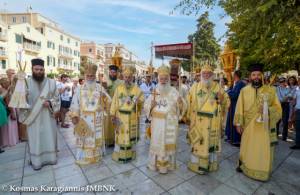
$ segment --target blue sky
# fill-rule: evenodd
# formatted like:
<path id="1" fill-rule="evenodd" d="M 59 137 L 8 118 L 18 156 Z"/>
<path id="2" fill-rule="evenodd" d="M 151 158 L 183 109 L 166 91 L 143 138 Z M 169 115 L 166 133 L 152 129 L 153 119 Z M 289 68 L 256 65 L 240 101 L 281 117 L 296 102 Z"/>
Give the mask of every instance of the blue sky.
<path id="1" fill-rule="evenodd" d="M 178 10 L 174 15 L 169 14 L 180 0 L 0 0 L 0 6 L 1 10 L 5 9 L 10 12 L 25 12 L 27 7 L 31 5 L 33 12 L 38 12 L 47 17 L 57 22 L 66 31 L 79 37 L 83 40 L 90 40 L 99 43 L 122 43 L 137 55 L 141 60 L 145 60 L 148 65 L 150 57 L 150 46 L 152 41 L 155 44 L 163 44 L 185 42 L 187 41 L 187 36 L 196 30 L 196 20 L 198 16 L 185 16 L 180 14 Z M 217 7 L 209 11 L 210 15 L 210 20 L 216 24 L 215 31 L 215 36 L 219 39 L 226 31 L 225 23 L 231 20 L 227 17 L 223 18 L 219 17 L 224 13 L 221 8 Z M 155 63 L 157 65 L 161 64 L 161 60 L 156 60 Z M 224 39 L 219 43 L 223 44 Z"/>

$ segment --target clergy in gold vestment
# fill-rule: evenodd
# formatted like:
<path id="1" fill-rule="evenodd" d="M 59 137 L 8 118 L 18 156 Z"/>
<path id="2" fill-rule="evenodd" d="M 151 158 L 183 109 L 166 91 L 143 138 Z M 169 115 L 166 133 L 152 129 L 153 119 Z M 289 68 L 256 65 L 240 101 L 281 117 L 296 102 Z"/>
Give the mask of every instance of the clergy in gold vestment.
<path id="1" fill-rule="evenodd" d="M 151 120 L 151 136 L 148 168 L 154 171 L 158 170 L 161 173 L 167 173 L 168 170 L 174 170 L 176 167 L 176 151 L 178 132 L 178 122 L 182 117 L 186 110 L 186 104 L 184 98 L 180 96 L 178 91 L 173 87 L 170 86 L 169 75 L 169 68 L 164 65 L 158 68 L 158 77 L 159 83 L 157 87 L 153 92 L 147 99 L 144 107 L 146 114 Z"/>
<path id="2" fill-rule="evenodd" d="M 126 163 L 134 159 L 136 155 L 135 149 L 135 145 L 139 138 L 139 118 L 141 113 L 141 109 L 144 102 L 144 96 L 142 91 L 133 82 L 133 76 L 135 72 L 135 68 L 131 66 L 125 66 L 123 72 L 124 83 L 120 84 L 115 90 L 111 105 L 110 114 L 115 125 L 115 146 L 114 151 L 112 155 L 112 159 L 117 162 Z"/>
<path id="3" fill-rule="evenodd" d="M 237 103 L 234 119 L 234 123 L 236 126 L 238 132 L 242 134 L 241 140 L 240 151 L 239 166 L 237 170 L 254 179 L 265 181 L 269 179 L 272 169 L 274 146 L 277 141 L 277 137 L 275 128 L 277 122 L 281 117 L 282 110 L 274 88 L 268 85 L 263 85 L 262 80 L 262 65 L 258 64 L 250 66 L 251 78 L 251 84 L 243 88 L 240 93 Z"/>
<path id="4" fill-rule="evenodd" d="M 122 83 L 122 80 L 118 79 L 118 66 L 114 65 L 110 65 L 109 68 L 109 76 L 107 86 L 108 93 L 112 99 L 113 95 L 114 97 L 114 92 L 120 83 Z M 114 144 L 115 136 L 115 132 L 114 134 L 115 127 L 113 123 L 112 122 L 111 117 L 109 114 L 110 106 L 110 102 L 108 105 L 108 102 L 104 102 L 107 104 L 108 111 L 108 116 L 105 117 L 105 141 L 107 146 L 113 146 Z"/>
<path id="5" fill-rule="evenodd" d="M 102 95 L 110 99 L 104 88 L 100 84 L 96 83 L 96 75 L 97 67 L 96 65 L 88 64 L 85 68 L 85 83 L 79 87 L 77 89 L 74 94 L 71 105 L 70 109 L 71 113 L 72 121 L 75 126 L 74 129 L 74 133 L 76 137 L 76 143 L 77 147 L 76 156 L 76 163 L 80 165 L 85 165 L 98 162 L 100 161 L 103 151 L 104 143 L 104 116 L 106 115 L 105 110 L 101 102 Z"/>
<path id="6" fill-rule="evenodd" d="M 186 101 L 186 98 L 190 89 L 190 87 L 188 83 L 187 82 L 187 77 L 186 75 L 183 75 L 182 74 L 181 79 L 178 91 L 179 91 L 180 96 L 184 98 Z M 187 121 L 187 114 L 186 112 L 180 120 L 181 120 L 180 122 L 186 123 Z"/>
<path id="7" fill-rule="evenodd" d="M 187 97 L 188 107 L 188 118 L 190 118 L 190 126 L 188 134 L 188 138 L 192 149 L 190 160 L 188 164 L 189 169 L 200 174 L 203 174 L 209 171 L 216 171 L 218 168 L 218 155 L 221 150 L 221 129 L 222 119 L 225 111 L 228 108 L 230 101 L 227 95 L 219 84 L 213 81 L 213 74 L 211 66 L 205 65 L 201 71 L 201 81 L 198 83 L 193 85 Z"/>

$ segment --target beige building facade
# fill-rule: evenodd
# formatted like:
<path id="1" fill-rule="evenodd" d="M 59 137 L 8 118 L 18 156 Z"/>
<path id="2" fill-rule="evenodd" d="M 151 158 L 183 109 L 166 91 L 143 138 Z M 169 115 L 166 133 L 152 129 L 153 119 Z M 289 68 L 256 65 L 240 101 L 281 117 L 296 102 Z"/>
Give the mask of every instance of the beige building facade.
<path id="1" fill-rule="evenodd" d="M 3 43 L 0 38 L 0 53 L 2 48 L 2 44 L 4 45 L 7 56 L 5 65 L 3 65 L 3 61 L 1 61 L 0 74 L 3 74 L 7 68 L 17 69 L 17 63 L 16 52 L 23 50 L 23 59 L 22 57 L 23 64 L 27 63 L 26 73 L 31 74 L 30 63 L 31 59 L 36 58 L 42 58 L 45 62 L 46 73 L 56 73 L 56 74 L 64 72 L 71 74 L 79 74 L 80 62 L 80 39 L 70 34 L 65 32 L 59 27 L 57 23 L 45 17 L 38 13 L 0 13 L 0 19 L 3 25 L 0 26 L 7 38 L 7 41 Z"/>
<path id="2" fill-rule="evenodd" d="M 106 43 L 108 44 L 104 44 L 105 50 L 105 59 L 106 57 L 105 63 L 106 65 L 110 65 L 112 62 L 111 58 L 113 57 L 117 47 L 120 48 L 120 54 L 122 58 L 122 62 L 124 66 L 130 65 L 135 66 L 138 75 L 142 75 L 146 73 L 147 69 L 147 67 L 144 61 L 140 60 L 139 60 L 138 56 L 124 46 L 125 45 L 120 44 Z"/>
<path id="3" fill-rule="evenodd" d="M 103 44 L 98 44 L 94 42 L 90 42 L 87 41 L 83 42 L 82 42 L 80 46 L 81 60 L 81 64 L 92 63 L 98 65 L 98 72 L 100 73 L 104 73 L 105 69 L 105 49 Z"/>
<path id="4" fill-rule="evenodd" d="M 7 68 L 8 64 L 8 55 L 7 51 L 8 45 L 8 36 L 7 31 L 8 29 L 6 24 L 0 20 L 0 74 L 3 74 Z"/>

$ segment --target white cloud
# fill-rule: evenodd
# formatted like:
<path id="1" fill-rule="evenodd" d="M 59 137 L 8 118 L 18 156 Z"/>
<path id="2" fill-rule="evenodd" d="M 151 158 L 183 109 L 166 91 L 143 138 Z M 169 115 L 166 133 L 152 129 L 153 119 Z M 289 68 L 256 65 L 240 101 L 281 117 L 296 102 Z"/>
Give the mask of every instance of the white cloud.
<path id="1" fill-rule="evenodd" d="M 160 3 L 151 3 L 147 2 L 147 3 L 140 0 L 139 1 L 137 0 L 98 0 L 98 3 L 101 4 L 112 5 L 117 6 L 128 7 L 138 9 L 156 14 L 166 16 L 173 16 L 169 14 L 171 10 L 171 9 L 168 8 L 163 6 L 160 0 Z"/>
<path id="2" fill-rule="evenodd" d="M 180 15 L 179 11 L 175 12 L 175 15 L 169 15 L 169 13 L 175 7 L 179 0 L 21 0 L 0 0 L 0 10 L 4 8 L 11 12 L 24 12 L 28 6 L 32 6 L 34 12 L 38 12 L 47 17 L 59 23 L 65 31 L 80 37 L 81 39 L 94 41 L 100 43 L 105 43 L 109 42 L 116 43 L 125 43 L 143 59 L 149 59 L 150 53 L 148 47 L 151 41 L 159 43 L 169 43 L 186 41 L 186 36 L 194 31 L 197 16 L 188 16 Z M 226 30 L 224 23 L 230 21 L 227 17 L 221 19 L 215 16 L 211 18 L 216 25 L 216 34 L 218 38 Z M 213 10 L 211 15 L 220 13 L 220 10 Z M 4 2 L 6 2 L 6 6 L 4 7 Z"/>
<path id="3" fill-rule="evenodd" d="M 108 28 L 115 29 L 113 30 L 118 30 L 132 33 L 141 34 L 146 34 L 151 35 L 149 34 L 154 34 L 155 32 L 154 30 L 146 27 L 142 27 L 132 28 L 122 26 L 109 23 L 100 23 L 104 26 Z"/>

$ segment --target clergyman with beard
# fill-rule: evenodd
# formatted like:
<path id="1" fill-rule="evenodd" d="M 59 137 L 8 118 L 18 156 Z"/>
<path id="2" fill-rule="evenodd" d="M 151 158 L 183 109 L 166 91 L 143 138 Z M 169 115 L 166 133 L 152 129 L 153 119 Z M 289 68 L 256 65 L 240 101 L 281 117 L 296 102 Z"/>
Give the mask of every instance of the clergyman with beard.
<path id="1" fill-rule="evenodd" d="M 191 152 L 190 159 L 188 163 L 188 168 L 194 172 L 200 174 L 204 174 L 211 171 L 218 171 L 218 158 L 221 151 L 221 127 L 222 121 L 230 103 L 229 98 L 220 84 L 213 81 L 213 71 L 212 66 L 206 65 L 201 68 L 201 81 L 193 85 L 187 96 L 188 107 L 187 118 L 190 119 L 190 125 L 188 133 L 188 137 L 191 148 Z"/>
<path id="2" fill-rule="evenodd" d="M 44 61 L 41 59 L 34 59 L 31 61 L 32 65 L 32 77 L 26 79 L 27 85 L 27 100 L 30 107 L 29 109 L 20 109 L 20 122 L 27 126 L 29 150 L 29 162 L 34 170 L 38 170 L 42 168 L 42 166 L 49 165 L 53 165 L 57 163 L 57 133 L 58 127 L 54 115 L 59 111 L 60 107 L 60 99 L 58 90 L 56 87 L 56 81 L 45 77 Z"/>
<path id="3" fill-rule="evenodd" d="M 121 83 L 116 89 L 113 96 L 110 111 L 110 115 L 112 116 L 112 120 L 115 125 L 115 144 L 114 151 L 112 155 L 113 160 L 119 163 L 127 163 L 136 158 L 136 144 L 139 139 L 139 119 L 141 114 L 142 106 L 144 102 L 144 94 L 138 86 L 133 82 L 133 78 L 136 71 L 135 67 L 129 65 L 125 66 L 122 72 L 124 80 L 124 83 Z"/>
<path id="4" fill-rule="evenodd" d="M 73 97 L 70 109 L 70 115 L 72 119 L 73 124 L 75 125 L 74 129 L 74 133 L 76 138 L 76 164 L 81 165 L 86 165 L 95 163 L 99 162 L 102 158 L 103 150 L 103 141 L 104 137 L 103 130 L 104 132 L 103 118 L 105 114 L 104 104 L 100 100 L 104 97 L 110 98 L 103 87 L 96 82 L 97 65 L 93 64 L 87 64 L 85 67 L 85 83 L 76 90 Z"/>
<path id="5" fill-rule="evenodd" d="M 276 93 L 276 89 L 269 85 L 263 85 L 263 79 L 262 64 L 254 64 L 250 66 L 250 80 L 251 84 L 243 88 L 240 93 L 237 103 L 234 119 L 234 124 L 237 130 L 241 135 L 239 164 L 237 171 L 242 172 L 247 176 L 256 180 L 267 181 L 269 178 L 272 170 L 274 147 L 277 141 L 276 124 L 281 117 L 282 113 L 281 105 Z"/>
<path id="6" fill-rule="evenodd" d="M 118 78 L 118 73 L 119 69 L 118 66 L 114 65 L 110 65 L 109 68 L 109 76 L 107 84 L 107 91 L 110 97 L 112 98 L 116 89 L 123 81 L 119 79 Z M 107 146 L 112 146 L 114 145 L 115 137 L 115 133 L 114 131 L 115 127 L 113 123 L 112 122 L 111 117 L 112 116 L 108 115 L 105 120 L 105 142 Z M 107 113 L 109 113 L 110 105 L 108 105 L 107 108 L 108 109 Z"/>
<path id="7" fill-rule="evenodd" d="M 159 83 L 158 85 L 147 99 L 144 105 L 144 107 L 146 114 L 151 120 L 151 137 L 149 155 L 148 168 L 153 171 L 157 171 L 164 174 L 168 172 L 168 170 L 174 170 L 176 167 L 176 154 L 178 131 L 179 126 L 178 122 L 183 116 L 186 110 L 186 104 L 184 99 L 175 88 L 170 85 L 170 72 L 169 67 L 163 65 L 158 68 L 158 79 Z"/>
<path id="8" fill-rule="evenodd" d="M 108 88 L 108 92 L 111 97 L 113 97 L 114 93 L 115 90 L 120 83 L 122 83 L 122 80 L 118 79 L 118 73 L 119 69 L 118 66 L 114 65 L 110 65 L 109 67 L 109 71 Z"/>

